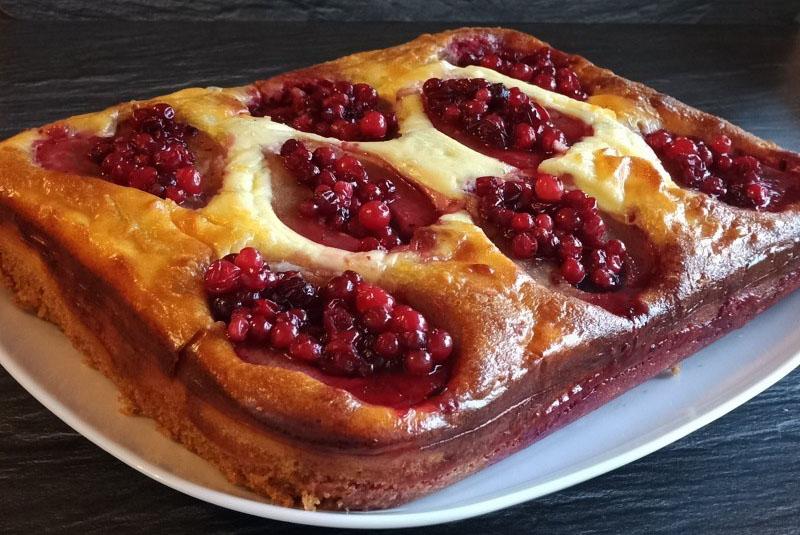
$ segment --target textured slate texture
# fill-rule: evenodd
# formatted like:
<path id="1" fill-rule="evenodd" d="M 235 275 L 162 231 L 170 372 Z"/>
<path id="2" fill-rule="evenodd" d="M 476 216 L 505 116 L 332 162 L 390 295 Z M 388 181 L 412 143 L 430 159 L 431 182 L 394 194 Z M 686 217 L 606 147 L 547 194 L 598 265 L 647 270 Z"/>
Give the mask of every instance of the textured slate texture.
<path id="1" fill-rule="evenodd" d="M 508 21 L 531 22 L 602 23 L 614 22 L 637 23 L 647 22 L 664 23 L 681 23 L 786 24 L 796 22 L 800 7 L 796 0 L 761 0 L 757 3 L 750 0 L 664 0 L 657 2 L 645 2 L 634 0 L 591 0 L 587 1 L 543 0 L 495 0 L 483 2 L 468 0 L 307 0 L 303 1 L 283 0 L 270 1 L 248 0 L 110 0 L 101 2 L 89 0 L 2 0 L 0 6 L 16 18 L 31 20 L 66 19 L 106 19 L 145 20 L 220 19 L 246 21 L 252 20 L 355 21 L 469 21 L 484 23 Z"/>
<path id="2" fill-rule="evenodd" d="M 440 28 L 429 24 L 383 24 L 221 23 L 180 24 L 76 23 L 33 24 L 0 22 L 0 137 L 68 115 L 99 108 L 133 97 L 148 97 L 192 85 L 231 85 L 360 50 L 403 42 L 421 32 Z M 430 528 L 424 532 L 436 535 L 508 533 L 800 533 L 800 369 L 757 398 L 695 434 L 644 459 L 582 485 L 478 519 Z M 0 531 L 11 533 L 152 533 L 341 533 L 334 530 L 315 530 L 254 518 L 218 508 L 174 492 L 118 462 L 58 421 L 0 369 Z M 800 33 L 794 28 L 585 25 L 530 25 L 521 27 L 563 48 L 582 53 L 594 61 L 728 119 L 796 151 L 800 148 Z"/>

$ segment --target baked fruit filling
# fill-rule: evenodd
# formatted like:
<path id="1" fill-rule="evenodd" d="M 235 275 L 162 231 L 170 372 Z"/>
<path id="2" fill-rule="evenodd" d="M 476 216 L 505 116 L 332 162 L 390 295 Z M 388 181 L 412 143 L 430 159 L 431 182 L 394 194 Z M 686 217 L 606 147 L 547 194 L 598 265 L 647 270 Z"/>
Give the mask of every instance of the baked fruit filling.
<path id="1" fill-rule="evenodd" d="M 314 133 L 326 137 L 332 137 L 347 141 L 379 141 L 397 137 L 398 125 L 396 116 L 387 102 L 380 99 L 376 90 L 368 84 L 322 79 L 306 79 L 286 82 L 277 87 L 261 84 L 256 86 L 256 95 L 249 105 L 250 114 L 257 117 L 268 116 L 274 121 L 288 125 L 298 130 Z"/>
<path id="2" fill-rule="evenodd" d="M 646 141 L 656 153 L 673 179 L 682 186 L 697 190 L 737 207 L 768 211 L 780 210 L 789 203 L 800 199 L 799 176 L 768 165 L 753 156 L 734 148 L 730 138 L 722 134 L 715 136 L 709 144 L 695 137 L 677 135 L 665 130 L 659 130 L 644 136 Z"/>
<path id="3" fill-rule="evenodd" d="M 451 44 L 449 54 L 450 61 L 461 67 L 476 65 L 494 70 L 506 75 L 570 97 L 584 102 L 588 95 L 576 73 L 571 66 L 570 55 L 545 47 L 533 50 L 525 50 L 506 46 L 501 42 L 483 37 L 473 37 L 456 41 Z"/>
<path id="4" fill-rule="evenodd" d="M 325 382 L 339 386 L 370 402 L 397 406 L 418 403 L 443 389 L 447 379 L 455 342 L 449 333 L 432 325 L 424 315 L 378 286 L 365 281 L 355 272 L 347 271 L 319 285 L 310 282 L 298 271 L 273 271 L 255 248 L 246 248 L 212 263 L 205 272 L 204 283 L 214 320 L 225 322 L 229 340 L 236 345 L 238 354 L 245 360 L 254 363 L 268 363 L 277 355 L 294 363 L 313 367 Z"/>
<path id="5" fill-rule="evenodd" d="M 469 147 L 522 169 L 536 169 L 542 160 L 565 151 L 573 144 L 593 132 L 591 127 L 579 120 L 547 109 L 532 100 L 518 88 L 508 88 L 503 84 L 491 83 L 484 79 L 445 79 L 431 78 L 424 83 L 422 93 L 425 110 L 430 120 L 437 129 Z"/>
<path id="6" fill-rule="evenodd" d="M 479 177 L 475 184 L 475 193 L 479 200 L 478 206 L 481 218 L 495 226 L 501 235 L 511 256 L 519 260 L 547 259 L 558 264 L 558 275 L 568 283 L 588 291 L 609 291 L 620 287 L 623 283 L 628 258 L 626 245 L 620 239 L 608 239 L 605 223 L 598 210 L 596 200 L 577 189 L 566 191 L 562 179 L 542 172 L 534 175 L 505 180 L 489 176 Z"/>
<path id="7" fill-rule="evenodd" d="M 292 178 L 282 184 L 279 177 L 272 182 L 278 191 L 274 208 L 283 221 L 294 230 L 319 243 L 351 251 L 390 250 L 409 243 L 416 229 L 434 223 L 438 216 L 430 199 L 407 180 L 383 163 L 366 155 L 357 155 L 326 144 L 308 144 L 291 138 L 282 145 L 278 163 Z"/>
<path id="8" fill-rule="evenodd" d="M 73 133 L 65 128 L 50 129 L 44 138 L 35 144 L 35 160 L 46 168 L 101 177 L 116 184 L 139 189 L 188 207 L 203 206 L 218 186 L 213 169 L 222 150 L 217 145 L 193 127 L 176 119 L 174 109 L 166 103 L 135 107 L 129 117 L 119 122 L 113 136 L 104 137 Z"/>

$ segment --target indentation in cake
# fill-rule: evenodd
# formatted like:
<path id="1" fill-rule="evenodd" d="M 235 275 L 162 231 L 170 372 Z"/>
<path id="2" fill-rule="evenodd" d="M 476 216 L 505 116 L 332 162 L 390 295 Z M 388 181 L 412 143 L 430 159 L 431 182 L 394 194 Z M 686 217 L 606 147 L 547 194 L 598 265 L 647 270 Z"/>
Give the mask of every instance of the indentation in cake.
<path id="1" fill-rule="evenodd" d="M 671 176 L 679 185 L 700 191 L 733 206 L 764 211 L 781 211 L 786 205 L 800 200 L 800 172 L 774 166 L 734 147 L 731 139 L 723 134 L 716 135 L 709 143 L 696 137 L 676 135 L 663 129 L 644 135 L 647 142 L 656 153 Z"/>
<path id="2" fill-rule="evenodd" d="M 434 126 L 442 132 L 475 150 L 522 169 L 536 169 L 543 160 L 566 151 L 570 146 L 593 133 L 592 127 L 580 120 L 545 108 L 536 102 L 518 88 L 509 88 L 499 83 L 491 83 L 484 79 L 447 79 L 431 78 L 424 83 L 422 93 L 425 111 Z"/>
<path id="3" fill-rule="evenodd" d="M 461 67 L 476 65 L 495 70 L 505 75 L 585 102 L 588 95 L 573 67 L 570 56 L 545 46 L 536 48 L 518 48 L 510 46 L 491 36 L 473 36 L 468 38 L 453 41 L 449 46 L 446 59 L 452 63 Z"/>
<path id="4" fill-rule="evenodd" d="M 474 188 L 475 202 L 473 211 L 489 237 L 503 250 L 537 279 L 546 284 L 566 283 L 576 290 L 569 292 L 583 299 L 600 305 L 615 313 L 628 316 L 642 314 L 647 310 L 635 297 L 648 284 L 654 268 L 654 250 L 643 232 L 630 225 L 613 220 L 599 211 L 596 200 L 573 186 L 569 177 L 558 177 L 543 173 L 522 173 L 514 177 L 503 178 L 487 176 L 476 179 Z M 597 297 L 602 294 L 616 294 L 617 298 Z"/>
<path id="5" fill-rule="evenodd" d="M 426 316 L 377 285 L 365 281 L 355 272 L 347 271 L 320 284 L 313 283 L 298 271 L 273 271 L 256 248 L 245 248 L 237 254 L 231 254 L 211 264 L 205 274 L 204 283 L 214 320 L 225 322 L 227 335 L 243 359 L 254 364 L 272 364 L 277 356 L 289 360 L 288 365 L 314 368 L 314 376 L 327 375 L 325 382 L 346 389 L 365 401 L 399 407 L 417 403 L 441 391 L 445 387 L 454 350 L 454 340 L 448 332 L 433 325 Z"/>
<path id="6" fill-rule="evenodd" d="M 429 197 L 389 166 L 375 158 L 323 144 L 310 144 L 291 139 L 282 144 L 280 155 L 266 155 L 272 172 L 273 206 L 277 214 L 290 228 L 318 243 L 351 251 L 390 250 L 409 244 L 416 230 L 434 223 L 438 218 L 438 213 Z"/>
<path id="7" fill-rule="evenodd" d="M 114 134 L 110 136 L 96 136 L 83 132 L 77 132 L 65 126 L 57 126 L 45 129 L 43 138 L 34 143 L 35 162 L 46 168 L 66 172 L 100 177 L 119 185 L 136 188 L 173 201 L 183 206 L 193 208 L 204 206 L 220 187 L 224 154 L 222 147 L 207 135 L 188 124 L 177 119 L 174 109 L 165 102 L 134 107 L 131 113 L 118 123 Z"/>
<path id="8" fill-rule="evenodd" d="M 322 78 L 286 81 L 279 85 L 260 83 L 255 84 L 255 94 L 249 106 L 250 114 L 257 117 L 269 116 L 271 120 L 288 125 L 298 130 L 348 141 L 379 141 L 395 138 L 398 134 L 397 118 L 389 103 L 381 99 L 373 87 L 364 83 L 353 83 L 341 80 L 335 81 Z"/>

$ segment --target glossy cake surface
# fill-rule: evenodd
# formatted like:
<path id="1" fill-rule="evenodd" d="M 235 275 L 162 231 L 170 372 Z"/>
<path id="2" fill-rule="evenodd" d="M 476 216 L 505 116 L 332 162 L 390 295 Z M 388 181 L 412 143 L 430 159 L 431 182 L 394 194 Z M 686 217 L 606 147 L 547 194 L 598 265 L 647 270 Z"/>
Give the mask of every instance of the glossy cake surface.
<path id="1" fill-rule="evenodd" d="M 712 117 L 517 32 L 497 29 L 465 29 L 428 36 L 391 49 L 363 53 L 238 88 L 189 89 L 148 101 L 125 104 L 20 134 L 0 144 L 0 268 L 20 303 L 61 326 L 93 363 L 112 378 L 135 410 L 156 419 L 169 434 L 220 467 L 228 477 L 282 504 L 308 507 L 367 509 L 393 506 L 446 485 L 526 445 L 673 364 L 752 317 L 799 285 L 797 192 L 800 158 Z M 349 271 L 358 274 L 346 291 L 332 284 Z"/>

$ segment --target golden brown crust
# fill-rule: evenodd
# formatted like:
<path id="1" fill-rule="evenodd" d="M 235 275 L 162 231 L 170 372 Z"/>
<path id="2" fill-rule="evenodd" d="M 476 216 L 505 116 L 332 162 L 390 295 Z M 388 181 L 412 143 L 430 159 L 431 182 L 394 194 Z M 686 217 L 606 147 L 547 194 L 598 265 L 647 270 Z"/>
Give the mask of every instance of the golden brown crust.
<path id="1" fill-rule="evenodd" d="M 103 180 L 42 169 L 31 160 L 31 143 L 41 135 L 32 130 L 0 144 L 0 253 L 8 281 L 23 304 L 39 309 L 49 301 L 57 312 L 39 314 L 60 325 L 141 412 L 156 419 L 174 437 L 221 467 L 228 477 L 286 505 L 361 508 L 387 507 L 436 489 L 505 455 L 600 402 L 544 417 L 545 409 L 575 386 L 600 373 L 616 377 L 650 360 L 663 368 L 736 325 L 723 315 L 734 299 L 752 299 L 745 290 L 796 272 L 800 222 L 794 206 L 778 214 L 735 209 L 669 183 L 652 158 L 622 153 L 593 155 L 598 174 L 606 166 L 610 175 L 625 167 L 631 178 L 623 185 L 624 203 L 600 203 L 622 221 L 633 221 L 656 244 L 663 260 L 657 278 L 641 295 L 650 312 L 631 320 L 579 299 L 574 292 L 537 281 L 496 249 L 470 218 L 445 218 L 433 227 L 436 247 L 428 253 L 404 252 L 393 254 L 347 253 L 309 243 L 276 220 L 269 196 L 269 170 L 259 155 L 294 133 L 289 128 L 242 114 L 251 88 L 187 90 L 157 99 L 172 104 L 181 116 L 227 150 L 223 187 L 205 208 L 190 211 L 137 190 L 116 186 Z M 398 294 L 453 333 L 458 345 L 458 359 L 445 393 L 410 411 L 369 405 L 301 370 L 286 366 L 254 365 L 241 361 L 209 314 L 200 279 L 209 261 L 247 245 L 259 246 L 271 262 L 287 261 L 315 274 L 354 268 Z M 664 128 L 701 137 L 721 131 L 731 136 L 740 147 L 784 168 L 800 168 L 800 158 L 722 121 L 576 57 L 570 59 L 593 97 L 575 113 L 596 114 L 613 135 Z M 400 47 L 358 54 L 258 83 L 265 88 L 291 77 L 316 75 L 370 82 L 399 108 L 401 124 L 414 118 L 413 95 L 430 72 L 439 73 L 451 41 L 472 35 L 492 36 L 518 47 L 539 48 L 546 43 L 511 30 L 475 28 L 422 36 Z M 432 176 L 423 162 L 407 162 L 403 144 L 360 144 L 357 149 L 383 156 L 417 182 L 446 199 L 460 195 L 447 177 Z M 58 122 L 91 133 L 109 131 L 130 105 Z M 663 344 L 691 320 L 710 326 L 680 348 L 651 349 L 643 343 Z M 778 295 L 767 295 L 740 315 L 747 319 Z M 460 149 L 476 166 L 498 166 Z M 591 399 L 605 399 L 620 392 L 615 386 Z M 72 289 L 77 285 L 94 289 L 90 297 Z M 633 385 L 648 374 L 628 373 Z M 408 141 L 422 130 L 403 132 Z M 781 284 L 796 285 L 796 276 Z"/>

